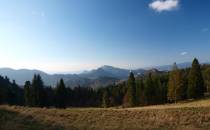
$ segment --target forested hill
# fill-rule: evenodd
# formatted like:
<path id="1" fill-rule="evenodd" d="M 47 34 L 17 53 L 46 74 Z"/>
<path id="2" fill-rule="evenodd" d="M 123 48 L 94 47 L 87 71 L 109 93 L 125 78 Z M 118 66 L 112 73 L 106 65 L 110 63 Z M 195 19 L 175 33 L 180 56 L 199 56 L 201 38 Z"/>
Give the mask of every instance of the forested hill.
<path id="1" fill-rule="evenodd" d="M 39 74 L 45 82 L 45 85 L 54 87 L 61 78 L 63 79 L 67 86 L 74 87 L 79 85 L 82 86 L 90 86 L 95 88 L 97 87 L 106 86 L 110 84 L 113 84 L 121 80 L 127 79 L 127 78 L 129 74 L 130 70 L 126 69 L 123 69 L 106 65 L 90 71 L 86 71 L 82 73 L 78 74 L 55 74 L 51 75 L 39 70 L 34 70 L 24 69 L 16 70 L 9 68 L 0 68 L 0 75 L 9 77 L 9 79 L 14 80 L 15 80 L 18 85 L 23 86 L 25 82 L 25 81 L 30 80 L 33 78 L 34 74 Z M 167 71 L 171 69 L 171 65 L 165 65 L 163 66 L 159 66 L 142 69 L 139 69 L 133 70 L 134 74 L 144 74 L 148 69 L 150 70 L 153 68 L 155 68 L 162 71 Z M 186 62 L 186 63 L 177 64 L 179 68 L 183 68 L 190 67 L 191 63 Z"/>
<path id="2" fill-rule="evenodd" d="M 24 88 L 20 88 L 13 80 L 12 84 L 7 77 L 0 77 L 0 104 L 8 104 L 25 105 L 35 107 L 49 107 L 53 106 L 61 108 L 70 107 L 103 107 L 122 106 L 129 107 L 150 105 L 161 104 L 180 101 L 188 99 L 197 99 L 202 98 L 206 95 L 210 93 L 210 65 L 200 65 L 198 60 L 195 58 L 192 63 L 192 65 L 190 68 L 182 69 L 179 68 L 175 62 L 171 71 L 167 72 L 158 71 L 157 69 L 154 69 L 144 72 L 144 75 L 136 75 L 134 71 L 129 73 L 127 79 L 122 82 L 115 84 L 111 85 L 107 85 L 107 82 L 104 82 L 105 87 L 101 87 L 97 89 L 93 89 L 91 86 L 83 87 L 79 86 L 72 88 L 68 87 L 65 83 L 61 78 L 55 88 L 50 87 L 45 85 L 44 82 L 45 82 L 39 74 L 34 75 L 32 79 L 24 83 Z"/>

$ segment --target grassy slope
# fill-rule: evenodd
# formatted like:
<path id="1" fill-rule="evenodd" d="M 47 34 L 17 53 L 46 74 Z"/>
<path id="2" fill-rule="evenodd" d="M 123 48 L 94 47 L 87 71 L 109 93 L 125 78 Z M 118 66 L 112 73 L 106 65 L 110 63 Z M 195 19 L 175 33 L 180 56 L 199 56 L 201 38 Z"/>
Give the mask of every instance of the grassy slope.
<path id="1" fill-rule="evenodd" d="M 160 105 L 154 106 L 133 108 L 123 109 L 111 108 L 107 109 L 93 108 L 71 108 L 63 110 L 61 109 L 30 108 L 27 108 L 15 106 L 0 106 L 0 129 L 7 130 L 34 130 L 49 130 L 53 129 L 84 130 L 127 130 L 150 129 L 160 130 L 163 129 L 191 129 L 210 129 L 210 99 L 206 99 L 202 100 L 175 104 L 169 105 Z"/>

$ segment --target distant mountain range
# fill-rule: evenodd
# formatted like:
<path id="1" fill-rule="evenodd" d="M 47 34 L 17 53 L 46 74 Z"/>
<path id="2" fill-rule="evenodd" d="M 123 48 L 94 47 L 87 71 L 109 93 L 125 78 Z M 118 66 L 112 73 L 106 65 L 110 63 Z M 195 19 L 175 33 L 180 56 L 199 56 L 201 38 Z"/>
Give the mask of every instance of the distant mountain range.
<path id="1" fill-rule="evenodd" d="M 96 88 L 99 87 L 103 87 L 108 85 L 113 84 L 121 80 L 127 79 L 130 71 L 131 70 L 119 68 L 106 65 L 103 66 L 98 68 L 90 71 L 86 71 L 82 73 L 78 74 L 55 74 L 51 75 L 39 70 L 34 70 L 22 69 L 16 70 L 9 68 L 0 68 L 0 75 L 9 77 L 11 80 L 15 80 L 17 84 L 22 85 L 24 85 L 25 81 L 31 81 L 33 77 L 34 74 L 40 74 L 45 84 L 45 85 L 54 87 L 61 78 L 63 78 L 67 86 L 72 87 L 79 86 L 77 85 L 84 86 L 88 86 Z M 168 71 L 171 69 L 171 65 L 166 65 L 162 66 L 159 66 L 142 69 L 136 69 L 131 71 L 136 75 L 141 75 L 147 72 L 152 70 L 154 68 L 160 71 Z M 191 62 L 184 62 L 186 63 L 177 64 L 179 68 L 186 68 L 191 66 Z"/>
<path id="2" fill-rule="evenodd" d="M 155 68 L 158 69 L 160 71 L 167 71 L 171 70 L 172 66 L 173 65 L 165 65 L 161 66 L 156 66 L 151 68 Z M 189 62 L 183 62 L 185 63 L 181 63 L 177 64 L 178 68 L 182 69 L 185 68 L 191 67 L 191 64 L 193 63 Z"/>

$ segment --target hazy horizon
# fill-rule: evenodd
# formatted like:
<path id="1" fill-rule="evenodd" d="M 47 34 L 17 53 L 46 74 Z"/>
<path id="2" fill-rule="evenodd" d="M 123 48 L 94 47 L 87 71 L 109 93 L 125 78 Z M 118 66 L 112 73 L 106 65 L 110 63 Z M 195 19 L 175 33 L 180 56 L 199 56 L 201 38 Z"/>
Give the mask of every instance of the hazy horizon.
<path id="1" fill-rule="evenodd" d="M 210 9 L 210 1 L 206 0 L 200 1 L 195 0 L 191 1 L 181 0 L 118 0 L 60 0 L 29 0 L 31 1 L 23 0 L 18 1 L 12 0 L 1 0 L 0 9 L 0 60 L 1 58 L 0 68 L 5 67 L 16 69 L 26 68 L 27 69 L 37 69 L 49 73 L 74 73 L 94 69 L 101 66 L 106 65 L 130 69 L 150 67 L 150 66 L 169 65 L 175 62 L 179 63 L 192 61 L 194 57 L 198 58 L 200 62 L 206 62 L 210 61 L 209 51 L 210 47 L 210 19 L 209 15 Z"/>
<path id="2" fill-rule="evenodd" d="M 83 69 L 76 71 L 59 71 L 61 72 L 57 71 L 58 72 L 54 71 L 56 72 L 49 72 L 45 70 L 34 68 L 20 68 L 4 67 L 0 67 L 0 69 L 6 69 L 21 70 L 25 70 L 23 69 L 30 70 L 35 70 L 44 72 L 48 74 L 53 74 L 51 75 L 56 74 L 79 74 L 90 71 L 95 70 L 102 67 L 107 66 L 108 66 L 121 69 L 133 70 L 140 69 L 146 69 L 144 70 L 154 69 L 152 68 L 158 69 L 155 67 L 160 67 L 169 66 L 171 65 L 172 66 L 175 62 L 174 62 L 170 64 L 154 65 L 142 67 L 131 68 L 127 67 L 128 68 L 124 67 L 125 68 L 121 67 L 120 67 L 112 65 L 103 65 L 97 66 L 94 68 L 85 69 L 84 67 Z M 182 62 L 178 63 L 176 62 L 176 64 L 184 64 L 191 63 L 191 61 L 185 61 L 187 62 Z M 210 63 L 209 61 L 205 61 L 207 62 L 200 62 L 200 64 Z"/>

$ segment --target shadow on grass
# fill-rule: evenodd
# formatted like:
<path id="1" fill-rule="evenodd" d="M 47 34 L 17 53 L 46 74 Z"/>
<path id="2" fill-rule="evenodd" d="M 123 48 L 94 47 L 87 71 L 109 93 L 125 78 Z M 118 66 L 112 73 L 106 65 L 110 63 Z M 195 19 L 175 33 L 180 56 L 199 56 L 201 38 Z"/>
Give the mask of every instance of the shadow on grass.
<path id="1" fill-rule="evenodd" d="M 45 124 L 41 121 L 39 121 L 35 120 L 32 116 L 22 115 L 16 112 L 10 111 L 4 109 L 0 109 L 0 130 L 64 130 L 66 129 L 61 126 L 58 126 L 54 124 L 50 123 L 46 124 L 45 122 Z M 72 130 L 76 130 L 74 129 L 69 129 Z"/>

